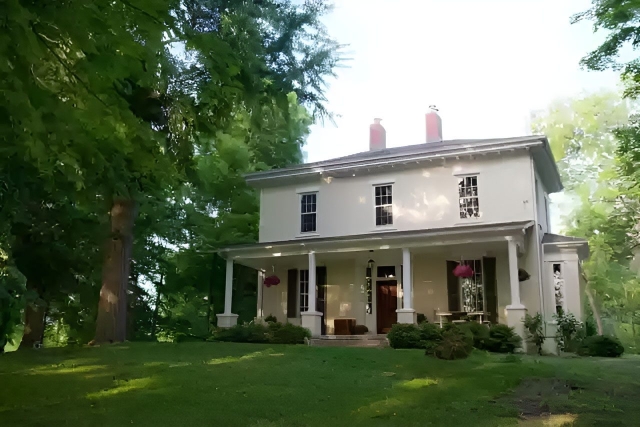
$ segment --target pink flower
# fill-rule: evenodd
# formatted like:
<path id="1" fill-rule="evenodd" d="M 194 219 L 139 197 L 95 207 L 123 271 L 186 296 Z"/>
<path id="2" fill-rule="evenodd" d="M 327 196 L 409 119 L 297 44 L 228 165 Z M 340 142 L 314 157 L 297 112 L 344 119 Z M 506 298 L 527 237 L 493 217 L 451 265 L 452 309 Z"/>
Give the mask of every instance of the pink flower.
<path id="1" fill-rule="evenodd" d="M 456 277 L 467 278 L 473 277 L 474 273 L 473 269 L 468 265 L 460 264 L 453 269 L 453 273 Z"/>

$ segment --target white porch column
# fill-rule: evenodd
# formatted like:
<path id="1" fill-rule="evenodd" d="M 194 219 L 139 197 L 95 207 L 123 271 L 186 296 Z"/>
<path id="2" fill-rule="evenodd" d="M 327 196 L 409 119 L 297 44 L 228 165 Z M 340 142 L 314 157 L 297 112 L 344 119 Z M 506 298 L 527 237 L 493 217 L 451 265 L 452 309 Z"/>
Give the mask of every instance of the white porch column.
<path id="1" fill-rule="evenodd" d="M 224 312 L 217 315 L 218 321 L 218 327 L 227 328 L 237 325 L 237 321 L 238 315 L 231 312 L 232 311 L 233 273 L 233 259 L 228 258 L 226 264 L 225 293 L 225 297 Z"/>
<path id="2" fill-rule="evenodd" d="M 309 289 L 308 310 L 301 313 L 301 320 L 302 326 L 310 330 L 312 337 L 319 337 L 321 334 L 321 327 L 322 313 L 317 311 L 317 305 L 316 266 L 315 252 L 311 251 L 308 255 L 309 263 L 308 267 L 309 269 Z"/>
<path id="3" fill-rule="evenodd" d="M 265 273 L 258 269 L 257 276 L 257 317 L 256 315 L 257 320 L 261 320 L 264 318 L 263 307 L 263 292 Z"/>
<path id="4" fill-rule="evenodd" d="M 517 242 L 513 237 L 507 237 L 508 249 L 509 271 L 509 276 L 511 295 L 511 303 L 506 307 L 507 313 L 507 320 L 508 326 L 513 327 L 518 334 L 523 338 L 523 348 L 526 348 L 526 336 L 523 322 L 527 311 L 525 306 L 521 303 L 520 292 L 520 284 L 518 275 Z"/>
<path id="5" fill-rule="evenodd" d="M 408 248 L 403 248 L 403 255 L 402 278 L 403 302 L 403 308 L 396 310 L 397 314 L 398 323 L 411 324 L 417 323 L 415 311 L 412 306 L 412 274 L 411 253 Z"/>

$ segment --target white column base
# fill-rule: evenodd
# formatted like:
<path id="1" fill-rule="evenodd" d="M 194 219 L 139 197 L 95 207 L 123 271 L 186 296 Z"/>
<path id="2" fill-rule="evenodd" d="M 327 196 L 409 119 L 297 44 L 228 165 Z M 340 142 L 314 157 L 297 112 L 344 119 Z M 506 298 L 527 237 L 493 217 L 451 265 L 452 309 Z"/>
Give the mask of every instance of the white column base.
<path id="1" fill-rule="evenodd" d="M 397 319 L 398 323 L 403 324 L 417 324 L 417 314 L 414 309 L 397 309 L 396 311 L 397 315 Z"/>
<path id="2" fill-rule="evenodd" d="M 217 317 L 217 326 L 221 328 L 230 328 L 237 325 L 238 314 L 230 314 L 222 313 L 216 315 Z"/>
<path id="3" fill-rule="evenodd" d="M 314 311 L 301 312 L 301 319 L 302 327 L 308 329 L 311 333 L 312 337 L 320 337 L 322 328 L 321 330 L 322 313 Z"/>
<path id="4" fill-rule="evenodd" d="M 524 320 L 527 313 L 527 310 L 525 306 L 521 304 L 515 305 L 510 305 L 506 307 L 507 315 L 507 326 L 514 328 L 515 332 L 522 338 L 522 348 L 526 353 L 527 349 L 527 335 L 525 331 Z"/>

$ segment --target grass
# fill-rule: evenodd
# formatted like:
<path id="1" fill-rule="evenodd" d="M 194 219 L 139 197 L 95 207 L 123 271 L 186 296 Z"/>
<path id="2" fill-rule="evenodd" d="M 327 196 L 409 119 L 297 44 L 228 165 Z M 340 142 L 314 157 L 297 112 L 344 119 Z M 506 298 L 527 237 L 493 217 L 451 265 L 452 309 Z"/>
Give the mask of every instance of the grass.
<path id="1" fill-rule="evenodd" d="M 632 356 L 616 360 L 518 357 L 494 355 L 476 352 L 467 360 L 449 362 L 426 357 L 418 350 L 408 350 L 291 346 L 222 343 L 185 343 L 179 344 L 130 343 L 96 348 L 69 348 L 21 351 L 0 357 L 0 425 L 15 426 L 257 426 L 349 426 L 353 425 L 410 426 L 502 426 L 519 425 L 519 414 L 532 406 L 547 409 L 555 415 L 556 425 L 638 425 L 640 409 L 635 403 L 640 391 L 640 357 Z M 533 418 L 521 425 L 552 425 Z"/>

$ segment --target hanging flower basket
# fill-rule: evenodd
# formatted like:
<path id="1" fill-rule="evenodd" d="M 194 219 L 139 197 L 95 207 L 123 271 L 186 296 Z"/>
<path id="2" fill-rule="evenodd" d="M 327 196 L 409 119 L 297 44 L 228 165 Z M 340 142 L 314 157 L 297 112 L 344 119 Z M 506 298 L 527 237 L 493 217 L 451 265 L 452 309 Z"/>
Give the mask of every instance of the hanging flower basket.
<path id="1" fill-rule="evenodd" d="M 453 274 L 457 277 L 464 278 L 468 278 L 473 277 L 474 273 L 473 269 L 468 265 L 459 264 L 453 271 Z"/>
<path id="2" fill-rule="evenodd" d="M 271 276 L 269 276 L 264 279 L 264 284 L 266 287 L 275 286 L 279 284 L 280 283 L 280 279 L 277 276 L 273 275 Z"/>

